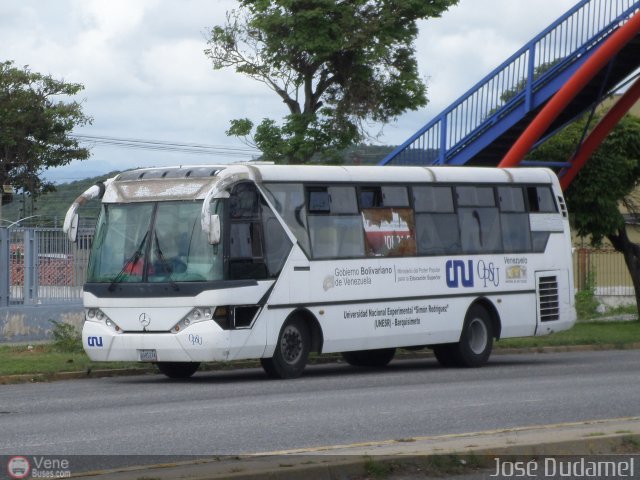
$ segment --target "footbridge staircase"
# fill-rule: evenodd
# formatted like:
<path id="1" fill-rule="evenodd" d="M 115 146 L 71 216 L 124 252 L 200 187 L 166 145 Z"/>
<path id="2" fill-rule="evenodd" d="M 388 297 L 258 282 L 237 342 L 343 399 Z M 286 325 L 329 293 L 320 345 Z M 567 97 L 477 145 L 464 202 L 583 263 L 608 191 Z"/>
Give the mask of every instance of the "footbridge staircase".
<path id="1" fill-rule="evenodd" d="M 380 165 L 468 165 L 503 166 L 526 165 L 522 158 L 524 153 L 582 114 L 591 110 L 607 96 L 635 80 L 640 66 L 640 0 L 582 0 L 519 50 L 382 160 Z M 561 172 L 568 169 L 569 164 L 548 165 Z M 519 151 L 514 153 L 514 145 L 520 142 Z"/>

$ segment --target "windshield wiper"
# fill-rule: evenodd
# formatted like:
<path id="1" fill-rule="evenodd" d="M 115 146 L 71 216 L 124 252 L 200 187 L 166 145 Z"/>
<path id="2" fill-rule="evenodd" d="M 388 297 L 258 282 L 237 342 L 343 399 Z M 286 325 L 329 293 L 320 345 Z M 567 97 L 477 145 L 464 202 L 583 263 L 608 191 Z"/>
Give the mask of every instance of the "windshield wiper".
<path id="1" fill-rule="evenodd" d="M 115 289 L 115 285 L 121 282 L 124 277 L 128 274 L 127 269 L 134 266 L 143 255 L 144 246 L 147 238 L 149 234 L 149 229 L 145 234 L 137 250 L 133 254 L 125 263 L 122 269 L 114 278 L 108 288 L 109 291 L 113 291 Z"/>
<path id="2" fill-rule="evenodd" d="M 156 233 L 155 238 L 156 252 L 159 259 L 163 268 L 166 273 L 168 278 L 171 285 L 174 290 L 179 291 L 179 288 L 177 284 L 174 280 L 172 276 L 173 269 L 170 263 L 166 259 L 163 254 L 159 244 L 158 237 Z"/>

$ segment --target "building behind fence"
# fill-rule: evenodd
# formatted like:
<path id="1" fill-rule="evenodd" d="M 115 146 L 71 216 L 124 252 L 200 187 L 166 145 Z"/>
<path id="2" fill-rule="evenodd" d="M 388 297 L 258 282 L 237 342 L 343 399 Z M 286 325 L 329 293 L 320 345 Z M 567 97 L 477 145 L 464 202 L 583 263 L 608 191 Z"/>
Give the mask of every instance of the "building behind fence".
<path id="1" fill-rule="evenodd" d="M 0 228 L 0 303 L 0 307 L 23 305 L 31 306 L 36 305 L 81 303 L 83 285 L 86 278 L 86 268 L 93 235 L 92 230 L 80 232 L 77 243 L 71 243 L 61 229 L 51 228 L 21 228 Z"/>

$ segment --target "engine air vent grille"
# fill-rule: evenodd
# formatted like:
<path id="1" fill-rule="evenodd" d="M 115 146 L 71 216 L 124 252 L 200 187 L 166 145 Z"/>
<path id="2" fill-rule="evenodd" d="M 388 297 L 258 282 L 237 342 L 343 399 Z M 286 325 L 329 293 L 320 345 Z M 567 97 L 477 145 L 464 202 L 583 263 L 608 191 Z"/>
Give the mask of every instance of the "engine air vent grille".
<path id="1" fill-rule="evenodd" d="M 542 322 L 559 320 L 559 303 L 558 282 L 556 276 L 546 276 L 538 278 L 538 291 L 539 305 L 540 319 Z"/>

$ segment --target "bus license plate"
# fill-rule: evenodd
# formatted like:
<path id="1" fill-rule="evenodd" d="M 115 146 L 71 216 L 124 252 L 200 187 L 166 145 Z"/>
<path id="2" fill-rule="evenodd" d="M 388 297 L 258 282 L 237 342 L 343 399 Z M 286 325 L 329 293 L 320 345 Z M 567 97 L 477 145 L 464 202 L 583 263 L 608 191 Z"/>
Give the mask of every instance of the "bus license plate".
<path id="1" fill-rule="evenodd" d="M 144 362 L 156 362 L 157 360 L 157 351 L 154 349 L 141 349 L 143 350 L 138 350 L 139 356 L 139 361 Z"/>

